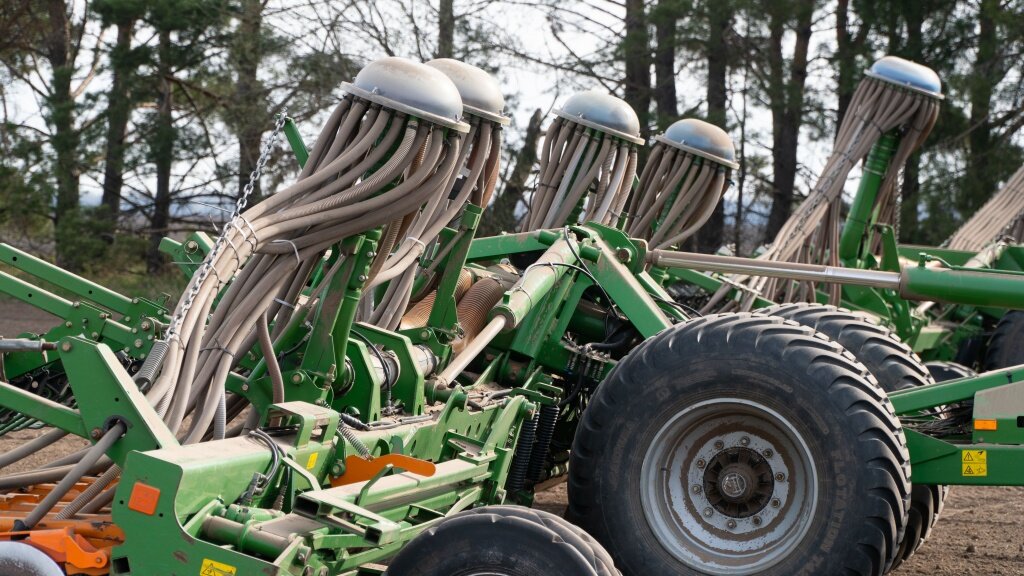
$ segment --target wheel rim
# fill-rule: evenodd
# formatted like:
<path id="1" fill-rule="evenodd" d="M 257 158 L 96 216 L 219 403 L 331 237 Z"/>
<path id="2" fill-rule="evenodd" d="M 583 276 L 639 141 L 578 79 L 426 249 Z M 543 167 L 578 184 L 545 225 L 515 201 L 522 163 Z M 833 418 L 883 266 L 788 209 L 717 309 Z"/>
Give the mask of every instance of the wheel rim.
<path id="1" fill-rule="evenodd" d="M 657 540 L 670 554 L 693 569 L 724 574 L 749 574 L 762 571 L 782 561 L 803 539 L 812 523 L 817 500 L 817 473 L 809 447 L 789 421 L 767 406 L 747 399 L 723 398 L 702 402 L 684 410 L 663 425 L 646 451 L 641 472 L 641 497 L 645 516 Z"/>

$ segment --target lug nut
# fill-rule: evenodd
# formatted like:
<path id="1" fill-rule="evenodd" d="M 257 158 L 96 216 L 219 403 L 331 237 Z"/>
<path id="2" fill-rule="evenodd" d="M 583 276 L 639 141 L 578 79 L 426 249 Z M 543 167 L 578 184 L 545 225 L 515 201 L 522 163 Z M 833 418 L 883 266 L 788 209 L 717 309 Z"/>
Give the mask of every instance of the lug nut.
<path id="1" fill-rule="evenodd" d="M 775 480 L 780 482 L 785 481 L 786 477 L 784 473 L 780 472 L 775 475 Z"/>
<path id="2" fill-rule="evenodd" d="M 744 436 L 740 439 L 740 444 L 743 446 L 747 446 L 750 444 L 750 440 L 748 437 Z"/>
<path id="3" fill-rule="evenodd" d="M 779 508 L 782 502 L 778 499 L 772 499 L 770 503 L 770 505 L 774 508 Z"/>
<path id="4" fill-rule="evenodd" d="M 699 494 L 703 491 L 700 485 L 693 485 L 692 488 L 692 492 L 695 494 Z"/>
<path id="5" fill-rule="evenodd" d="M 713 511 L 712 508 L 708 507 L 703 510 L 703 515 L 708 518 L 709 518 L 713 515 Z"/>
<path id="6" fill-rule="evenodd" d="M 727 527 L 730 529 L 735 529 L 737 525 L 736 521 L 734 520 L 731 520 L 727 521 Z"/>
<path id="7" fill-rule="evenodd" d="M 752 519 L 753 524 L 756 526 L 760 526 L 762 522 L 761 518 L 755 515 Z"/>
<path id="8" fill-rule="evenodd" d="M 714 448 L 717 450 L 722 450 L 724 447 L 724 442 L 720 440 L 714 442 Z"/>
<path id="9" fill-rule="evenodd" d="M 774 452 L 770 449 L 765 449 L 763 453 L 763 455 L 767 458 L 772 458 L 774 454 Z"/>
<path id="10" fill-rule="evenodd" d="M 696 462 L 696 466 L 700 469 L 701 469 L 705 468 L 706 464 L 706 463 L 704 459 L 698 459 Z"/>

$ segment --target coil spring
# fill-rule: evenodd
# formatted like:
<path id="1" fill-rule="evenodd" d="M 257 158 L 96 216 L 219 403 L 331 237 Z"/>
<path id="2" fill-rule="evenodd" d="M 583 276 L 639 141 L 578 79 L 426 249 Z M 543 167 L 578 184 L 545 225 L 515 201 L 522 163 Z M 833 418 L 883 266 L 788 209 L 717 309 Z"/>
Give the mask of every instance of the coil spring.
<path id="1" fill-rule="evenodd" d="M 542 405 L 540 408 L 539 421 L 536 434 L 537 442 L 532 453 L 527 471 L 527 478 L 530 483 L 538 482 L 545 471 L 557 420 L 561 409 L 556 405 Z"/>
<path id="2" fill-rule="evenodd" d="M 523 421 L 521 428 L 515 452 L 508 476 L 507 487 L 508 492 L 513 493 L 520 491 L 525 487 L 526 477 L 532 454 L 538 425 L 538 418 Z"/>

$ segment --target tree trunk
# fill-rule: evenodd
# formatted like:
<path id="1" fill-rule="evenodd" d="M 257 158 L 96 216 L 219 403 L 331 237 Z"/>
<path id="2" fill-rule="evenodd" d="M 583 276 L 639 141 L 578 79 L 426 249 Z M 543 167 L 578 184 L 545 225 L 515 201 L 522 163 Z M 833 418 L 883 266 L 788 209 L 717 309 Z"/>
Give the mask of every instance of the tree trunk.
<path id="1" fill-rule="evenodd" d="M 991 121 L 993 90 L 1000 77 L 998 69 L 999 41 L 997 36 L 996 21 L 1000 11 L 999 0 L 981 0 L 978 17 L 979 27 L 978 44 L 974 67 L 974 74 L 970 81 L 968 93 L 971 106 L 969 123 L 967 168 L 958 204 L 961 214 L 968 215 L 980 207 L 997 188 L 998 176 L 992 168 L 989 161 L 994 146 Z"/>
<path id="2" fill-rule="evenodd" d="M 650 72 L 651 64 L 650 41 L 644 0 L 625 0 L 625 37 L 623 43 L 623 58 L 625 69 L 624 99 L 636 112 L 639 120 L 641 136 L 646 139 L 649 133 L 651 90 L 651 77 Z"/>
<path id="3" fill-rule="evenodd" d="M 664 130 L 678 118 L 678 103 L 675 68 L 676 58 L 676 40 L 678 13 L 677 0 L 659 0 L 654 15 L 656 45 L 654 53 L 655 83 L 654 96 L 657 115 L 656 122 L 659 130 Z"/>
<path id="4" fill-rule="evenodd" d="M 47 0 L 46 7 L 49 23 L 45 39 L 45 53 L 52 72 L 50 90 L 45 102 L 47 119 L 52 127 L 51 143 L 55 154 L 56 199 L 54 217 L 55 235 L 58 264 L 76 271 L 81 269 L 82 263 L 73 247 L 77 232 L 70 229 L 79 208 L 79 179 L 80 173 L 77 156 L 79 143 L 79 134 L 75 126 L 75 105 L 71 90 L 72 79 L 74 72 L 74 60 L 72 54 L 71 26 L 64 0 Z"/>
<path id="5" fill-rule="evenodd" d="M 454 0 L 440 0 L 439 6 L 437 58 L 452 58 L 454 54 L 454 35 L 455 27 Z"/>
<path id="6" fill-rule="evenodd" d="M 259 157 L 267 112 L 264 89 L 258 78 L 258 71 L 262 58 L 262 0 L 242 0 L 241 13 L 235 40 L 233 44 L 235 52 L 234 59 L 237 67 L 236 96 L 230 105 L 241 108 L 235 110 L 237 121 L 237 137 L 239 156 L 238 183 L 238 197 L 241 197 Z M 257 180 L 248 202 L 250 206 L 260 201 L 262 194 L 260 182 Z"/>
<path id="7" fill-rule="evenodd" d="M 773 200 L 765 233 L 765 241 L 771 242 L 791 214 L 798 160 L 799 133 L 803 122 L 803 106 L 809 47 L 812 30 L 811 26 L 814 8 L 814 0 L 802 0 L 795 4 L 796 12 L 795 43 L 787 77 L 782 45 L 789 12 L 781 10 L 772 10 L 770 16 L 769 69 L 769 96 L 772 115 L 773 151 L 773 177 L 772 190 Z"/>
<path id="8" fill-rule="evenodd" d="M 723 129 L 727 129 L 727 80 L 729 56 L 728 33 L 732 25 L 733 9 L 729 0 L 720 0 L 708 4 L 708 36 L 706 51 L 708 73 L 706 98 L 707 102 L 707 121 Z M 697 250 L 701 252 L 713 253 L 722 245 L 724 237 L 725 212 L 724 199 L 719 201 L 711 216 L 697 234 Z"/>
<path id="9" fill-rule="evenodd" d="M 505 231 L 517 229 L 516 210 L 525 193 L 527 182 L 537 158 L 537 147 L 541 134 L 542 110 L 536 109 L 528 123 L 522 147 L 516 155 L 514 167 L 501 193 L 496 195 L 481 222 L 478 236 L 493 236 Z"/>
<path id="10" fill-rule="evenodd" d="M 126 132 L 132 111 L 130 91 L 130 77 L 134 72 L 130 63 L 125 61 L 129 57 L 135 22 L 133 18 L 117 23 L 117 40 L 110 57 L 113 71 L 113 76 L 108 98 L 107 119 L 106 154 L 102 192 L 103 217 L 107 220 L 107 232 L 112 235 L 115 231 L 120 210 L 121 193 L 124 181 L 125 147 Z"/>
<path id="11" fill-rule="evenodd" d="M 918 226 L 918 201 L 921 153 L 918 151 L 909 157 L 903 171 L 903 179 L 900 191 L 902 201 L 897 230 L 898 234 L 897 241 L 901 238 L 916 238 Z M 908 2 L 903 11 L 907 26 L 906 46 L 903 55 L 910 60 L 919 62 L 924 60 L 923 55 L 923 28 L 925 7 L 919 2 Z"/>
<path id="12" fill-rule="evenodd" d="M 163 267 L 164 259 L 158 248 L 162 237 L 167 233 L 170 221 L 170 208 L 171 202 L 170 181 L 175 142 L 175 133 L 172 114 L 173 110 L 170 62 L 172 45 L 169 30 L 163 30 L 159 32 L 157 77 L 158 94 L 156 124 L 150 146 L 153 161 L 156 167 L 156 193 L 152 216 L 149 249 L 147 255 L 147 267 L 150 273 L 157 272 Z"/>

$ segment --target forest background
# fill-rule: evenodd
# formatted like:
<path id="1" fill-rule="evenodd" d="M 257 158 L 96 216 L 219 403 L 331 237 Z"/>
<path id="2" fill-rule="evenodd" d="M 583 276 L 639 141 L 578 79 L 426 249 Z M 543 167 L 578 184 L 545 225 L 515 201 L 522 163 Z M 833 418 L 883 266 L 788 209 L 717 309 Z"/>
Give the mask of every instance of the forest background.
<path id="1" fill-rule="evenodd" d="M 512 125 L 506 130 L 502 177 L 485 221 L 485 234 L 512 229 L 530 195 L 538 146 L 551 110 L 575 90 L 597 88 L 624 98 L 637 112 L 646 138 L 682 117 L 699 117 L 725 128 L 735 141 L 740 165 L 729 191 L 691 248 L 712 253 L 722 247 L 746 256 L 771 239 L 816 179 L 858 80 L 875 59 L 890 53 L 928 65 L 939 73 L 946 97 L 936 129 L 906 168 L 901 185 L 900 237 L 903 242 L 938 244 L 990 197 L 1024 159 L 1024 0 L 438 0 L 5 0 L 0 6 L 0 238 L 90 276 L 133 276 L 142 283 L 161 276 L 170 266 L 156 248 L 161 236 L 196 229 L 214 231 L 248 180 L 277 115 L 285 111 L 297 121 L 309 146 L 340 95 L 339 83 L 352 79 L 364 63 L 386 54 L 418 59 L 453 57 L 489 70 L 502 84 Z M 298 168 L 282 137 L 254 194 L 269 194 L 293 178 Z"/>

